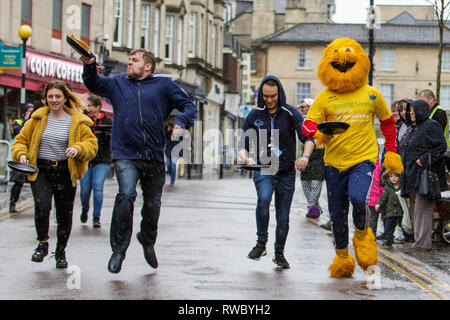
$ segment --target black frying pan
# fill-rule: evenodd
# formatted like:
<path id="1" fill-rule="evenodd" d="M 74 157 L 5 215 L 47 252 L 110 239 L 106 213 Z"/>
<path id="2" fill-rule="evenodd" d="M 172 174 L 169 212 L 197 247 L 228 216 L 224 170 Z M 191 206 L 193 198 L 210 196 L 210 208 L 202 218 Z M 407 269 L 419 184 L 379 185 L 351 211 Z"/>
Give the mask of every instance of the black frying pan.
<path id="1" fill-rule="evenodd" d="M 81 55 L 87 58 L 91 58 L 93 57 L 92 53 L 89 52 L 89 46 L 85 44 L 82 40 L 78 39 L 72 34 L 71 36 L 67 35 L 66 38 L 66 42 L 77 52 Z"/>
<path id="2" fill-rule="evenodd" d="M 344 132 L 348 129 L 350 125 L 349 124 L 345 122 L 334 121 L 330 121 L 328 122 L 324 122 L 318 125 L 317 128 L 319 131 L 325 134 L 330 135 L 340 134 Z"/>
<path id="3" fill-rule="evenodd" d="M 39 171 L 37 167 L 30 165 L 30 164 L 12 161 L 8 161 L 8 166 L 13 170 L 26 174 L 33 174 Z"/>
<path id="4" fill-rule="evenodd" d="M 259 170 L 265 168 L 270 168 L 271 166 L 272 165 L 264 164 L 254 165 L 238 164 L 237 166 L 243 169 L 252 171 L 255 170 Z"/>

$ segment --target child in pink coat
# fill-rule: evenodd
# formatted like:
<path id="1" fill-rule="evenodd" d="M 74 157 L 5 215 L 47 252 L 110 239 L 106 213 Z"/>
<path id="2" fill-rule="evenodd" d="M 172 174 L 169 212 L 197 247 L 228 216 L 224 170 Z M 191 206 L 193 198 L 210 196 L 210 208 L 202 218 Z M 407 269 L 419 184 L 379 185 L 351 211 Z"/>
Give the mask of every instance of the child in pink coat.
<path id="1" fill-rule="evenodd" d="M 376 163 L 376 166 L 373 172 L 373 176 L 371 188 L 369 194 L 369 199 L 368 204 L 370 212 L 369 222 L 369 226 L 372 230 L 376 237 L 377 231 L 379 213 L 381 213 L 383 218 L 385 208 L 381 207 L 379 211 L 375 211 L 375 206 L 380 198 L 383 192 L 384 188 L 384 184 L 380 184 L 381 180 L 382 161 L 381 156 L 382 158 L 382 153 L 380 153 Z"/>

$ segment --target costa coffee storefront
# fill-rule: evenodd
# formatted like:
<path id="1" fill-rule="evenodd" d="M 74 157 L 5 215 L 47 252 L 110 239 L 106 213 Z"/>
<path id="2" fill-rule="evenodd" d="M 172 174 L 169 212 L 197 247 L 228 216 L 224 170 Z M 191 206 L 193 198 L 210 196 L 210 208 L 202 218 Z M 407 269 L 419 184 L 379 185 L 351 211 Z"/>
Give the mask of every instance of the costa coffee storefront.
<path id="1" fill-rule="evenodd" d="M 82 80 L 83 66 L 79 61 L 41 52 L 27 48 L 26 57 L 27 70 L 26 75 L 26 103 L 36 103 L 39 96 L 40 90 L 44 89 L 47 83 L 54 80 L 60 80 L 71 86 L 72 91 L 80 95 L 84 101 L 91 94 L 84 85 Z M 2 119 L 1 123 L 5 125 L 5 120 L 11 120 L 17 117 L 17 113 L 20 102 L 21 74 L 21 70 L 4 70 L 0 77 L 0 102 Z M 112 118 L 112 106 L 104 100 L 102 110 Z M 0 139 L 6 138 L 4 134 L 6 130 L 0 130 Z"/>

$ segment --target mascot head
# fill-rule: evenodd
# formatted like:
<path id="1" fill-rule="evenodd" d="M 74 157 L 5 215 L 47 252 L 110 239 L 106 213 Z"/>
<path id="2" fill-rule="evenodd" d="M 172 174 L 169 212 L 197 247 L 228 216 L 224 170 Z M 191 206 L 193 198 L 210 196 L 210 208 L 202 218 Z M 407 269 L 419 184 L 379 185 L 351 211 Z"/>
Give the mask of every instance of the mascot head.
<path id="1" fill-rule="evenodd" d="M 366 83 L 370 66 L 370 62 L 367 55 L 361 45 L 354 40 L 347 38 L 339 38 L 330 43 L 324 51 L 324 55 L 320 61 L 317 74 L 323 85 L 334 91 L 342 93 L 354 91 L 362 86 Z"/>

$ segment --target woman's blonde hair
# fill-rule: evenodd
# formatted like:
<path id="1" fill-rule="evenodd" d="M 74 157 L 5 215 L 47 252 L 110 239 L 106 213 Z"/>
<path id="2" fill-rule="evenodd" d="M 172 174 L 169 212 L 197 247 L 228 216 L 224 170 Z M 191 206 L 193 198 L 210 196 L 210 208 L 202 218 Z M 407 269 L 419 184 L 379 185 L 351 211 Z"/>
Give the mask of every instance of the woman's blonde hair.
<path id="1" fill-rule="evenodd" d="M 48 83 L 45 88 L 43 92 L 42 99 L 42 103 L 47 106 L 47 94 L 50 89 L 58 89 L 62 91 L 66 99 L 67 99 L 66 106 L 75 110 L 82 113 L 84 111 L 85 107 L 85 106 L 79 97 L 68 88 L 64 82 L 57 80 Z"/>

